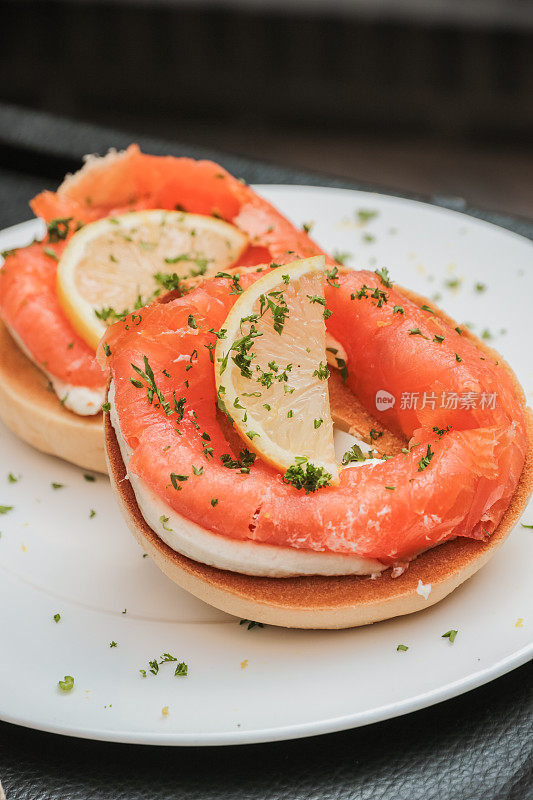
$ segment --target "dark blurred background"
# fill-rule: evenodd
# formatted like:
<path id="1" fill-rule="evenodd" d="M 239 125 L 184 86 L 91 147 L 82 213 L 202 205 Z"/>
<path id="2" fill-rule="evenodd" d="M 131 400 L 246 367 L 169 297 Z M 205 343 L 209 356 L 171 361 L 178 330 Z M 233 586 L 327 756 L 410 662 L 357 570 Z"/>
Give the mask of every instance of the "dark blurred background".
<path id="1" fill-rule="evenodd" d="M 157 136 L 210 146 L 412 192 L 464 197 L 472 204 L 533 217 L 533 2 L 529 0 L 150 0 L 1 0 L 0 101 Z"/>

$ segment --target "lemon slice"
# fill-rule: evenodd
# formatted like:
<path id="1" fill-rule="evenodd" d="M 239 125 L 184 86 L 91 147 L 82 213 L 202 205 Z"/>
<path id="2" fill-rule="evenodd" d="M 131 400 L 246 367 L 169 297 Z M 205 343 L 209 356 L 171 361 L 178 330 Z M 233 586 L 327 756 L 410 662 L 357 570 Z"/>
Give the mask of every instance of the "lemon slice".
<path id="1" fill-rule="evenodd" d="M 58 266 L 57 281 L 58 298 L 66 314 L 81 337 L 95 349 L 107 326 L 125 313 L 144 305 L 171 285 L 164 277 L 175 273 L 179 278 L 215 273 L 234 264 L 248 244 L 248 237 L 232 225 L 217 218 L 166 210 L 148 210 L 105 218 L 85 226 L 73 236 L 65 249 Z"/>
<path id="2" fill-rule="evenodd" d="M 224 339 L 219 336 L 215 350 L 215 375 L 220 407 L 229 415 L 248 448 L 253 450 L 265 461 L 280 470 L 303 480 L 309 472 L 319 478 L 318 486 L 338 482 L 338 469 L 334 456 L 333 429 L 329 402 L 325 344 L 324 295 L 325 266 L 324 257 L 320 256 L 285 264 L 271 271 L 258 280 L 240 295 L 222 327 L 225 331 Z M 308 482 L 297 487 L 308 489 Z"/>

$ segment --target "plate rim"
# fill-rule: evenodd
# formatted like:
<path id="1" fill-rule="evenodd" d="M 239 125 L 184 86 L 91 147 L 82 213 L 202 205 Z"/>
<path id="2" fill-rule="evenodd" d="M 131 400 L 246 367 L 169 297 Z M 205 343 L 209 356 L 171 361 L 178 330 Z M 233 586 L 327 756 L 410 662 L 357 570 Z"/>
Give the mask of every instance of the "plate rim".
<path id="1" fill-rule="evenodd" d="M 44 732 L 90 740 L 129 744 L 161 746 L 227 746 L 257 744 L 306 738 L 349 730 L 403 716 L 454 698 L 488 683 L 529 662 L 533 657 L 533 641 L 515 653 L 482 670 L 472 674 L 466 679 L 459 679 L 432 690 L 402 701 L 385 705 L 369 711 L 329 718 L 318 723 L 310 722 L 251 731 L 239 730 L 222 733 L 146 733 L 126 731 L 107 732 L 99 729 L 74 727 L 66 725 L 49 725 L 35 724 L 30 720 L 16 719 L 0 714 L 0 721 Z"/>

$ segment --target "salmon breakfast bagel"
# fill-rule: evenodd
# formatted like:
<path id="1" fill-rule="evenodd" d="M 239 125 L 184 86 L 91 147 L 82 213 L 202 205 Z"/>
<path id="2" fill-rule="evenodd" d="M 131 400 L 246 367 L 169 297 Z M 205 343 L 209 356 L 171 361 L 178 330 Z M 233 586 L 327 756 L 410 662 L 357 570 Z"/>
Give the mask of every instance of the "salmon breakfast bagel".
<path id="1" fill-rule="evenodd" d="M 168 577 L 203 601 L 238 617 L 279 626 L 322 629 L 358 626 L 418 611 L 440 601 L 483 566 L 507 538 L 532 493 L 533 419 L 514 374 L 498 354 L 424 298 L 393 284 L 386 270 L 364 271 L 343 270 L 321 255 L 296 261 L 232 269 L 168 296 L 108 327 L 97 356 L 110 373 L 104 419 L 106 456 L 111 483 L 122 512 L 135 538 Z M 333 425 L 345 432 L 344 453 L 334 446 Z"/>

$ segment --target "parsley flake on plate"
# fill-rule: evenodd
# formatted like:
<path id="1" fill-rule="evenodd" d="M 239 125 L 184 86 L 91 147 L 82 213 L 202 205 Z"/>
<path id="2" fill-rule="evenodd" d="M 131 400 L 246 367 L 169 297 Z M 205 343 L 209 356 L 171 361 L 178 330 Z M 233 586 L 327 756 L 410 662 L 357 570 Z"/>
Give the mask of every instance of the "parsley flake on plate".
<path id="1" fill-rule="evenodd" d="M 458 632 L 458 630 L 457 630 L 452 629 L 441 635 L 441 638 L 448 638 L 451 645 L 454 642 Z"/>

